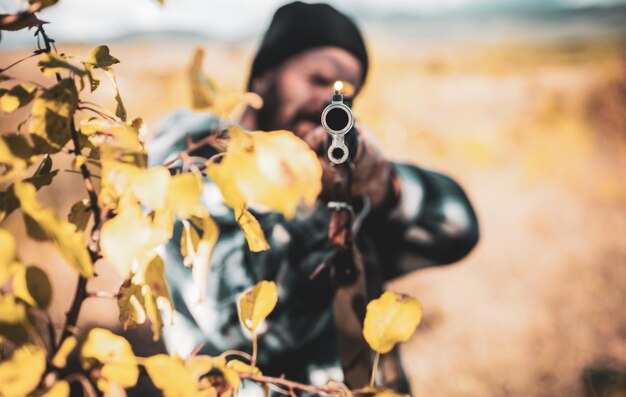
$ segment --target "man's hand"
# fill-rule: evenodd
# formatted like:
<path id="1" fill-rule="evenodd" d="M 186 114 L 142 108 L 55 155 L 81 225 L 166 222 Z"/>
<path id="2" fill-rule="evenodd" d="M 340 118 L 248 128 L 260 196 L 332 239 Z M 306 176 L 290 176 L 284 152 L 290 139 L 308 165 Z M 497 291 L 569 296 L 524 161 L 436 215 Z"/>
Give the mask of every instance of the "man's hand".
<path id="1" fill-rule="evenodd" d="M 391 166 L 376 141 L 371 131 L 364 126 L 357 124 L 355 127 L 359 137 L 357 153 L 354 159 L 354 166 L 352 174 L 352 195 L 357 196 L 364 195 L 369 197 L 372 208 L 378 208 L 388 199 L 397 200 L 399 193 L 396 189 L 391 188 L 392 184 L 390 180 L 392 176 Z M 323 171 L 323 189 L 321 195 L 322 199 L 328 200 L 333 184 L 333 166 L 328 159 L 324 146 L 327 134 L 322 127 L 318 127 L 302 138 L 318 155 Z"/>

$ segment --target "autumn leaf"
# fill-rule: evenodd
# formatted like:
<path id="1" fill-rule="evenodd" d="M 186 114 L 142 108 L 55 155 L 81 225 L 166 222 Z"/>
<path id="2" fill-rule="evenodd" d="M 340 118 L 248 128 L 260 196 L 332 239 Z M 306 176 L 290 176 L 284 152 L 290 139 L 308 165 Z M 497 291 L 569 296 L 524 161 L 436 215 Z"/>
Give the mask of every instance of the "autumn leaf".
<path id="1" fill-rule="evenodd" d="M 187 73 L 191 94 L 191 103 L 193 109 L 204 109 L 213 105 L 216 99 L 217 91 L 215 84 L 209 77 L 205 75 L 203 71 L 204 51 L 203 47 L 196 47 L 194 51 L 190 65 Z"/>
<path id="2" fill-rule="evenodd" d="M 137 365 L 137 360 L 129 343 L 122 337 L 114 334 L 110 331 L 100 328 L 94 328 L 88 334 L 82 346 L 80 353 L 80 358 L 83 369 L 89 370 L 97 366 L 102 366 L 97 380 L 97 385 L 100 390 L 105 393 L 108 391 L 112 384 L 125 388 L 135 386 L 139 373 Z"/>
<path id="3" fill-rule="evenodd" d="M 252 252 L 257 252 L 266 250 L 270 248 L 266 240 L 264 233 L 255 217 L 249 211 L 246 207 L 246 200 L 236 184 L 236 180 L 228 168 L 223 168 L 222 162 L 219 164 L 210 164 L 207 170 L 207 174 L 216 184 L 220 189 L 226 205 L 233 208 L 235 218 L 239 224 L 243 232 L 249 247 Z"/>
<path id="4" fill-rule="evenodd" d="M 142 286 L 137 284 L 132 284 L 130 280 L 126 280 L 120 288 L 117 300 L 119 311 L 119 319 L 125 330 L 145 322 L 146 316 L 144 298 L 142 294 Z"/>
<path id="5" fill-rule="evenodd" d="M 239 360 L 235 359 L 227 362 L 226 367 L 232 369 L 238 373 L 242 373 L 246 374 L 250 373 L 254 375 L 262 375 L 262 373 L 258 367 L 254 367 Z"/>
<path id="6" fill-rule="evenodd" d="M 198 391 L 198 380 L 193 375 L 185 366 L 183 361 L 179 358 L 163 354 L 159 354 L 147 358 L 143 360 L 143 364 L 152 381 L 157 388 L 162 391 L 165 397 L 171 397 L 196 396 Z"/>
<path id="7" fill-rule="evenodd" d="M 50 153 L 58 152 L 71 138 L 70 129 L 70 121 L 76 109 L 78 102 L 78 95 L 73 79 L 63 79 L 54 86 L 44 91 L 33 103 L 29 131 L 33 134 L 42 138 L 50 147 Z"/>
<path id="8" fill-rule="evenodd" d="M 192 215 L 196 210 L 200 197 L 202 189 L 202 182 L 199 176 L 192 172 L 187 172 L 173 176 L 170 182 L 169 189 L 166 201 L 166 205 L 174 211 L 184 217 Z"/>
<path id="9" fill-rule="evenodd" d="M 77 202 L 72 206 L 68 215 L 68 222 L 75 226 L 75 230 L 80 231 L 84 231 L 89 221 L 91 214 L 91 209 L 89 199 L 82 199 Z"/>
<path id="10" fill-rule="evenodd" d="M 120 62 L 119 60 L 110 55 L 110 51 L 107 45 L 101 45 L 96 47 L 90 51 L 87 57 L 87 64 L 94 68 L 109 69 L 111 66 Z"/>
<path id="11" fill-rule="evenodd" d="M 70 386 L 68 381 L 62 380 L 58 380 L 49 388 L 41 393 L 37 393 L 35 397 L 70 397 Z"/>
<path id="12" fill-rule="evenodd" d="M 202 219 L 202 225 L 203 233 L 193 258 L 192 269 L 192 278 L 198 289 L 198 298 L 199 302 L 202 302 L 206 293 L 206 288 L 208 280 L 212 254 L 218 238 L 219 230 L 215 221 L 208 215 Z"/>
<path id="13" fill-rule="evenodd" d="M 34 98 L 36 93 L 36 89 L 31 86 L 23 84 L 18 84 L 6 92 L 0 99 L 0 106 L 2 110 L 6 113 L 11 113 L 19 108 L 24 106 L 31 102 Z"/>
<path id="14" fill-rule="evenodd" d="M 16 260 L 16 243 L 12 234 L 7 230 L 0 228 L 0 285 L 4 283 L 8 278 L 23 266 Z"/>
<path id="15" fill-rule="evenodd" d="M 30 335 L 35 331 L 28 317 L 27 307 L 22 301 L 15 299 L 15 295 L 0 293 L 0 343 L 5 339 L 11 341 L 17 345 L 21 345 L 27 343 Z"/>
<path id="16" fill-rule="evenodd" d="M 372 349 L 379 353 L 383 354 L 388 352 L 398 343 L 407 341 L 413 334 L 422 317 L 422 308 L 420 302 L 416 299 L 409 296 L 396 294 L 388 291 L 383 294 L 380 298 L 373 300 L 367 305 L 363 333 L 365 339 Z"/>
<path id="17" fill-rule="evenodd" d="M 276 305 L 278 298 L 278 294 L 276 284 L 271 281 L 261 281 L 255 286 L 243 294 L 239 301 L 239 318 L 241 323 L 245 328 L 254 333 L 260 322 L 266 318 L 272 311 Z"/>
<path id="18" fill-rule="evenodd" d="M 46 356 L 45 351 L 37 346 L 31 344 L 27 344 L 17 348 L 10 358 L 0 363 L 0 394 L 4 397 L 21 397 L 25 396 L 36 388 L 40 381 L 45 369 L 46 363 Z"/>
<path id="19" fill-rule="evenodd" d="M 165 278 L 164 263 L 162 259 L 159 255 L 155 255 L 145 263 L 139 275 L 137 282 L 142 284 L 142 292 L 144 299 L 147 317 L 151 320 L 154 341 L 158 340 L 161 336 L 162 322 L 161 310 L 168 311 L 170 319 L 174 316 L 174 308 L 172 300 L 168 290 L 167 283 Z"/>
<path id="20" fill-rule="evenodd" d="M 52 53 L 43 53 L 40 58 L 38 65 L 39 67 L 46 76 L 51 76 L 55 74 L 60 72 L 67 71 L 81 77 L 86 74 L 86 70 L 79 66 L 75 65 L 63 56 L 59 54 L 50 52 Z"/>
<path id="21" fill-rule="evenodd" d="M 133 203 L 129 203 L 121 208 L 118 214 L 113 218 L 104 223 L 102 228 L 100 246 L 105 259 L 113 266 L 122 277 L 127 278 L 131 271 L 134 261 L 141 255 L 151 248 L 151 233 L 152 227 L 150 221 L 143 215 L 140 206 Z"/>
<path id="22" fill-rule="evenodd" d="M 321 167 L 316 155 L 307 144 L 288 131 L 257 132 L 249 133 L 238 127 L 231 127 L 229 131 L 230 139 L 226 154 L 213 172 L 220 174 L 217 184 L 232 183 L 250 203 L 263 206 L 282 213 L 288 218 L 292 218 L 299 204 L 313 205 L 321 190 Z"/>
<path id="23" fill-rule="evenodd" d="M 131 187 L 137 198 L 143 204 L 152 209 L 160 209 L 164 207 L 169 190 L 170 179 L 170 173 L 165 167 L 159 166 L 145 170 L 140 170 L 133 179 Z"/>
<path id="24" fill-rule="evenodd" d="M 130 125 L 120 121 L 106 119 L 91 118 L 93 119 L 84 120 L 80 122 L 80 130 L 83 135 L 87 136 L 92 143 L 97 146 L 105 144 L 114 148 L 132 152 L 138 152 L 143 151 L 143 144 L 139 138 L 139 131 Z"/>
<path id="25" fill-rule="evenodd" d="M 61 219 L 52 208 L 44 208 L 37 202 L 35 186 L 29 183 L 21 182 L 14 183 L 14 192 L 21 205 L 21 210 L 32 219 L 45 234 L 47 238 L 53 242 L 60 252 L 73 268 L 83 276 L 88 278 L 93 276 L 93 268 L 89 254 L 85 246 L 85 239 L 83 233 L 75 230 L 73 225 Z"/>
<path id="26" fill-rule="evenodd" d="M 191 267 L 197 252 L 200 239 L 200 237 L 195 227 L 191 225 L 189 221 L 183 218 L 182 223 L 183 227 L 180 247 L 181 249 L 181 254 L 183 258 L 183 263 L 185 267 Z"/>
<path id="27" fill-rule="evenodd" d="M 21 267 L 16 273 L 13 279 L 13 293 L 33 307 L 45 309 L 50 305 L 52 298 L 52 288 L 47 275 L 43 270 L 35 266 Z"/>
<path id="28" fill-rule="evenodd" d="M 67 364 L 67 359 L 76 346 L 77 344 L 77 340 L 75 336 L 71 335 L 66 338 L 58 349 L 51 361 L 54 366 L 58 368 L 65 368 Z"/>

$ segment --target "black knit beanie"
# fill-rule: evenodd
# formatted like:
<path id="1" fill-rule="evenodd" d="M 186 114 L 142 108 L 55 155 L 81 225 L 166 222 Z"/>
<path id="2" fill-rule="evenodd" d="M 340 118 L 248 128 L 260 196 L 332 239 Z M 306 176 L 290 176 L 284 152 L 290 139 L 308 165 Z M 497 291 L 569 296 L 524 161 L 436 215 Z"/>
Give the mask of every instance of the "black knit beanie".
<path id="1" fill-rule="evenodd" d="M 275 13 L 253 62 L 247 87 L 250 92 L 253 79 L 265 71 L 279 65 L 290 57 L 308 49 L 325 46 L 334 46 L 342 48 L 353 54 L 362 63 L 362 80 L 360 86 L 362 86 L 367 75 L 368 65 L 368 57 L 363 39 L 358 29 L 352 20 L 329 5 L 320 3 L 308 4 L 297 1 L 281 6 Z"/>

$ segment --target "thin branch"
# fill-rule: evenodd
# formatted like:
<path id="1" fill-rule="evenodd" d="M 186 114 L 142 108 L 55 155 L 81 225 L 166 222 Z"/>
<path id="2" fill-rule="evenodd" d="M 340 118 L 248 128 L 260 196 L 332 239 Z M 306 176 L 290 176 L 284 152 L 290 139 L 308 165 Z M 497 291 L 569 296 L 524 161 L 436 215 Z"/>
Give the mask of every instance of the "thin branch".
<path id="1" fill-rule="evenodd" d="M 257 382 L 279 385 L 290 389 L 303 391 L 316 394 L 323 393 L 342 396 L 346 396 L 347 392 L 343 389 L 334 385 L 314 386 L 300 383 L 281 378 L 260 375 L 256 375 L 251 373 L 240 373 L 240 379 L 248 379 Z"/>
<path id="2" fill-rule="evenodd" d="M 217 130 L 209 131 L 209 135 L 203 138 L 196 142 L 193 142 L 190 135 L 187 133 L 186 140 L 186 149 L 178 154 L 176 157 L 163 164 L 163 166 L 167 168 L 171 166 L 181 159 L 184 162 L 191 158 L 190 153 L 197 150 L 207 146 L 212 146 L 219 150 L 219 146 L 223 145 L 224 139 L 220 137 L 223 131 Z"/>
<path id="3" fill-rule="evenodd" d="M 81 171 L 79 170 L 67 169 L 63 169 L 64 172 L 72 173 L 77 174 L 83 175 Z M 93 174 L 91 174 L 91 176 L 92 178 L 101 179 L 101 176 Z"/>
<path id="4" fill-rule="evenodd" d="M 102 117 L 110 120 L 117 121 L 117 119 L 111 115 L 109 115 L 105 113 L 102 111 L 92 108 L 88 106 L 78 106 L 77 110 L 88 110 Z"/>
<path id="5" fill-rule="evenodd" d="M 100 298 L 105 299 L 116 300 L 119 296 L 119 294 L 105 291 L 96 291 L 92 292 L 88 292 L 87 294 L 87 298 Z"/>
<path id="6" fill-rule="evenodd" d="M 29 55 L 14 62 L 6 67 L 2 68 L 0 68 L 0 73 L 3 73 L 9 69 L 15 66 L 24 61 L 40 54 L 40 52 L 39 51 L 35 51 L 34 53 Z M 40 84 L 34 83 L 38 85 Z"/>

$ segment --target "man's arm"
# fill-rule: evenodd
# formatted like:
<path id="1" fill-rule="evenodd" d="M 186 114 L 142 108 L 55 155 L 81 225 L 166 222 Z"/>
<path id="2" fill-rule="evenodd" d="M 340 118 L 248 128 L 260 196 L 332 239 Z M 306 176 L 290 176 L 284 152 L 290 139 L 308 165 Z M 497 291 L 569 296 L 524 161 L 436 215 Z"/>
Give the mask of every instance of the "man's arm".
<path id="1" fill-rule="evenodd" d="M 420 268 L 448 264 L 459 260 L 468 254 L 479 240 L 479 232 L 477 218 L 471 204 L 461 187 L 452 179 L 440 173 L 411 165 L 391 162 L 392 180 L 399 189 L 390 188 L 389 193 L 393 197 L 378 209 L 374 210 L 364 226 L 373 237 L 373 241 L 380 255 L 383 277 L 387 280 Z"/>

